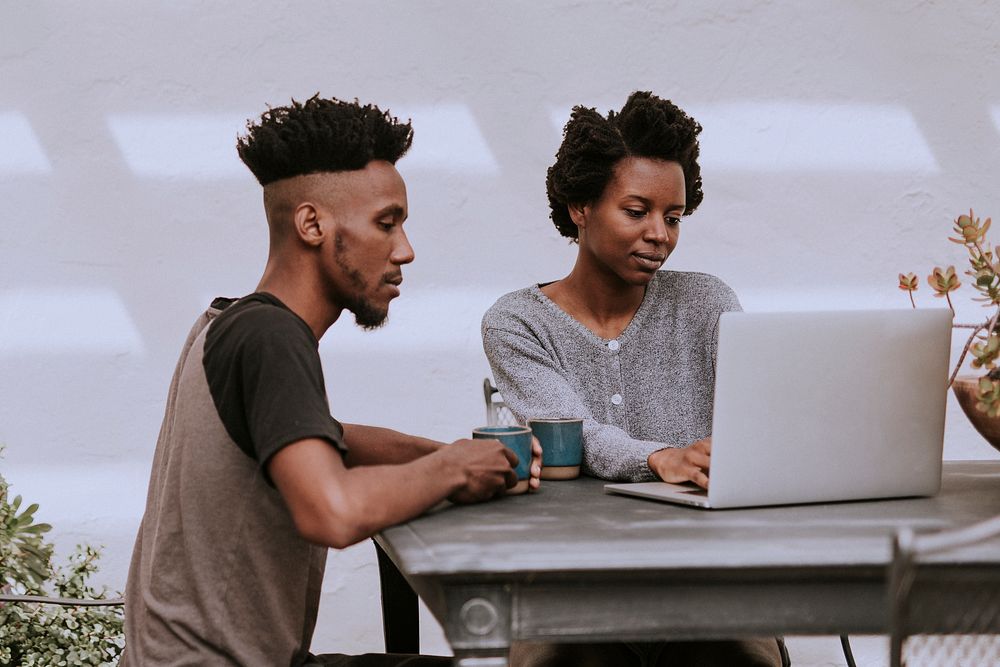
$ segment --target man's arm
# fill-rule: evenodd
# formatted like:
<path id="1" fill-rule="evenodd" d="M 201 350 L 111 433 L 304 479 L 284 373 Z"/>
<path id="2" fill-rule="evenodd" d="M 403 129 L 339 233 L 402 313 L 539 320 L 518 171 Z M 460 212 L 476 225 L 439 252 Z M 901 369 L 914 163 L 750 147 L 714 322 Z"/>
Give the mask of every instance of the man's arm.
<path id="1" fill-rule="evenodd" d="M 287 505 L 299 533 L 308 541 L 336 548 L 343 548 L 371 536 L 382 529 L 414 517 L 450 496 L 460 497 L 464 501 L 486 500 L 499 495 L 517 482 L 512 466 L 517 457 L 496 440 L 462 440 L 405 464 L 347 467 L 338 451 L 323 439 L 307 438 L 283 447 L 267 462 L 267 470 Z"/>
<path id="2" fill-rule="evenodd" d="M 343 439 L 349 451 L 343 460 L 348 468 L 364 465 L 391 464 L 408 463 L 426 455 L 431 454 L 445 446 L 445 443 L 406 434 L 386 428 L 342 423 L 344 434 Z"/>
<path id="3" fill-rule="evenodd" d="M 344 432 L 344 441 L 349 450 L 343 460 L 348 468 L 366 465 L 395 464 L 409 463 L 419 458 L 437 452 L 448 445 L 444 443 L 421 437 L 409 435 L 386 428 L 352 424 L 342 424 Z M 529 484 L 530 490 L 537 490 L 540 485 L 542 451 L 537 439 L 533 437 L 532 456 Z M 466 495 L 461 493 L 451 499 L 467 503 Z"/>

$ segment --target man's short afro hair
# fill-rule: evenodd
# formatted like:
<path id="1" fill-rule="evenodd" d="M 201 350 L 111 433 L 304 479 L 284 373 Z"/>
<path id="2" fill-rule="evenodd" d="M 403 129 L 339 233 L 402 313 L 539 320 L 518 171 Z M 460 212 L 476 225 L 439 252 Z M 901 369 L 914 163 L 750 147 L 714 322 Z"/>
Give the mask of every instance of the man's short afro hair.
<path id="1" fill-rule="evenodd" d="M 346 102 L 334 98 L 324 99 L 317 94 L 302 104 L 293 100 L 289 106 L 270 108 L 256 122 L 248 121 L 246 134 L 237 138 L 237 153 L 263 187 L 278 180 L 314 173 L 360 170 L 373 160 L 384 160 L 394 164 L 406 153 L 412 142 L 412 128 L 409 122 L 404 123 L 373 105 L 360 105 L 358 101 Z"/>
<path id="2" fill-rule="evenodd" d="M 697 136 L 702 130 L 701 126 L 677 106 L 648 92 L 633 92 L 620 112 L 610 111 L 606 118 L 592 108 L 576 105 L 563 131 L 564 139 L 556 155 L 556 162 L 549 168 L 546 183 L 552 221 L 562 235 L 574 239 L 578 238 L 578 231 L 569 214 L 567 205 L 593 203 L 600 198 L 611 178 L 616 164 L 626 157 L 640 157 L 679 162 L 684 173 L 686 189 L 686 215 L 693 213 L 704 197 L 698 161 L 699 147 Z"/>

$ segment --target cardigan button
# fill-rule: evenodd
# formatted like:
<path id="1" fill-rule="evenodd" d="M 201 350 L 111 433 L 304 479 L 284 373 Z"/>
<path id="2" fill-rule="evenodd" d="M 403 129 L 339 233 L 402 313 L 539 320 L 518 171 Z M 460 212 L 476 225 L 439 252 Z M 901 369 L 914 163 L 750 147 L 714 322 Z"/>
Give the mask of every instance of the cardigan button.
<path id="1" fill-rule="evenodd" d="M 619 394 L 614 394 L 610 399 L 612 404 L 616 405 L 616 406 L 621 404 L 623 400 L 622 396 Z"/>
<path id="2" fill-rule="evenodd" d="M 612 340 L 606 346 L 613 352 L 617 352 L 621 346 L 618 340 Z"/>

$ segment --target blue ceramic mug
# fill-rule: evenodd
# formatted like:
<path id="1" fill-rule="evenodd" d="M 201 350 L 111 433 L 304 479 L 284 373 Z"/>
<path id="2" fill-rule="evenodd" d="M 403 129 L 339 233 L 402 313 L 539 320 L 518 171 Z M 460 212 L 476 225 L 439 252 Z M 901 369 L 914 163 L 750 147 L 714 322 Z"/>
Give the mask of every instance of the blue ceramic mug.
<path id="1" fill-rule="evenodd" d="M 532 430 L 523 426 L 485 426 L 474 429 L 472 435 L 473 439 L 497 439 L 518 456 L 518 463 L 515 469 L 518 481 L 515 487 L 507 489 L 507 494 L 520 494 L 528 490 L 529 484 L 532 444 Z"/>
<path id="2" fill-rule="evenodd" d="M 543 453 L 542 479 L 558 480 L 573 479 L 579 476 L 582 459 L 582 418 L 560 418 L 558 419 L 529 419 L 529 426 L 541 444 Z"/>

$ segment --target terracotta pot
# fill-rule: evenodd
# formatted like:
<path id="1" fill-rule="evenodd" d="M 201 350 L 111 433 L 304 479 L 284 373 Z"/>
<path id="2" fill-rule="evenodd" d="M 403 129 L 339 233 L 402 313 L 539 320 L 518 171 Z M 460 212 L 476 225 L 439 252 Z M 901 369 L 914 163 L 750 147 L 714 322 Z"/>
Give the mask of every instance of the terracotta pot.
<path id="1" fill-rule="evenodd" d="M 1000 450 L 1000 417 L 992 417 L 976 409 L 979 376 L 967 375 L 957 377 L 952 385 L 952 389 L 959 404 L 973 426 L 995 449 Z"/>

